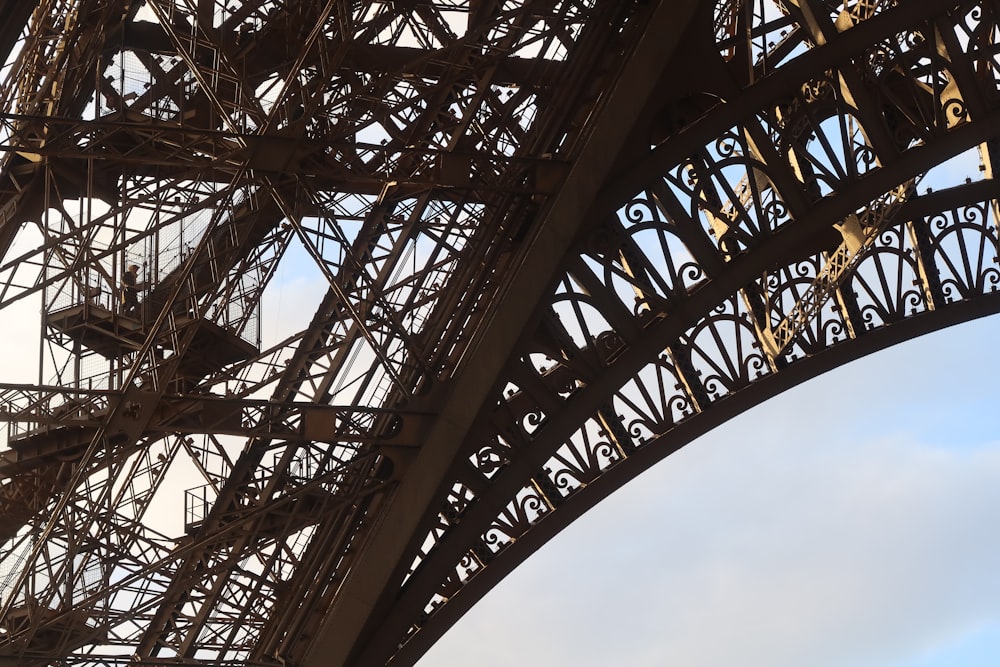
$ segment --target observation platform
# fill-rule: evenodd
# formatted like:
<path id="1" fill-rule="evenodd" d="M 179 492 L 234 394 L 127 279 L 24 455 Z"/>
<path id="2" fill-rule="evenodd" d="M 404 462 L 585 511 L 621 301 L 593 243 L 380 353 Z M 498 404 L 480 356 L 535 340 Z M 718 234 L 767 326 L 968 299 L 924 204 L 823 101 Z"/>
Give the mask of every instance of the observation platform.
<path id="1" fill-rule="evenodd" d="M 91 350 L 109 359 L 118 358 L 129 352 L 140 349 L 145 339 L 145 331 L 139 319 L 125 314 L 113 312 L 104 306 L 86 302 L 51 312 L 46 315 L 45 324 L 83 347 Z"/>
<path id="2" fill-rule="evenodd" d="M 115 359 L 139 350 L 147 340 L 148 328 L 142 317 L 112 311 L 101 305 L 86 302 L 48 313 L 45 319 L 46 325 L 72 341 L 108 359 Z M 202 378 L 230 364 L 250 358 L 258 352 L 256 347 L 233 332 L 207 320 L 182 315 L 174 318 L 171 324 L 178 336 L 168 335 L 170 331 L 163 331 L 157 347 L 166 354 L 173 351 L 173 341 L 187 333 L 188 327 L 195 327 L 194 336 L 179 365 L 179 374 L 189 378 Z"/>

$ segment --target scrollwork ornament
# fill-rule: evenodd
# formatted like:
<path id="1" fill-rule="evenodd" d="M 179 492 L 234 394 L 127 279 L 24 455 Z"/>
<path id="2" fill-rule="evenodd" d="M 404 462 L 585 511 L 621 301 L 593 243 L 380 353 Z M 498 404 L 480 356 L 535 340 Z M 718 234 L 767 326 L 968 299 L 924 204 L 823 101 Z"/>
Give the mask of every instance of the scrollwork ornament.
<path id="1" fill-rule="evenodd" d="M 532 489 L 520 495 L 516 502 L 517 510 L 517 516 L 523 521 L 516 525 L 523 525 L 525 528 L 512 536 L 518 535 L 524 532 L 530 524 L 534 523 L 541 515 L 545 514 L 549 511 L 548 506 L 537 492 Z"/>
<path id="2" fill-rule="evenodd" d="M 880 231 L 877 237 L 877 245 L 886 248 L 897 249 L 901 247 L 903 243 L 903 239 L 904 231 L 899 227 L 893 227 L 891 226 Z"/>
<path id="3" fill-rule="evenodd" d="M 769 230 L 776 230 L 789 220 L 789 211 L 784 201 L 776 197 L 762 205 L 762 211 L 768 223 Z"/>
<path id="4" fill-rule="evenodd" d="M 952 278 L 943 280 L 941 286 L 941 291 L 944 297 L 946 303 L 952 303 L 961 299 L 964 298 L 964 290 L 962 285 L 960 285 L 958 281 Z"/>
<path id="5" fill-rule="evenodd" d="M 940 237 L 942 232 L 946 232 L 950 226 L 950 216 L 944 212 L 939 212 L 927 218 L 927 223 L 929 227 L 933 232 L 937 233 L 936 236 Z M 934 241 L 939 242 L 938 237 Z"/>
<path id="6" fill-rule="evenodd" d="M 703 386 L 706 392 L 713 401 L 730 393 L 730 388 L 728 380 L 719 374 L 713 374 L 703 378 Z"/>
<path id="7" fill-rule="evenodd" d="M 676 170 L 678 183 L 687 185 L 690 193 L 699 182 L 698 170 L 693 159 L 687 159 Z"/>
<path id="8" fill-rule="evenodd" d="M 826 79 L 821 79 L 817 80 L 812 80 L 804 84 L 801 89 L 801 93 L 802 97 L 807 104 L 812 104 L 825 98 L 832 90 L 830 81 Z"/>
<path id="9" fill-rule="evenodd" d="M 716 316 L 723 315 L 733 312 L 731 301 L 729 298 L 713 306 L 711 313 Z"/>
<path id="10" fill-rule="evenodd" d="M 511 539 L 520 536 L 526 531 L 543 515 L 549 512 L 548 506 L 540 496 L 536 490 L 530 487 L 524 487 L 517 495 L 493 521 L 490 527 L 484 533 L 481 540 L 484 547 L 489 548 L 488 558 L 492 558 L 499 551 L 510 543 Z"/>
<path id="11" fill-rule="evenodd" d="M 582 483 L 580 471 L 572 468 L 564 463 L 564 465 L 557 469 L 551 475 L 551 479 L 555 487 L 562 492 L 564 497 L 568 497 L 573 491 L 580 487 Z"/>
<path id="12" fill-rule="evenodd" d="M 529 435 L 533 435 L 543 424 L 545 422 L 546 416 L 540 409 L 535 409 L 523 415 L 519 422 L 523 431 Z"/>
<path id="13" fill-rule="evenodd" d="M 981 283 L 983 287 L 982 292 L 984 294 L 991 292 L 997 291 L 997 288 L 1000 287 L 1000 270 L 996 267 L 986 267 L 981 274 Z"/>
<path id="14" fill-rule="evenodd" d="M 956 98 L 950 98 L 944 102 L 943 106 L 946 122 L 950 127 L 951 123 L 947 123 L 950 118 L 956 122 L 965 121 L 968 113 L 966 105 L 963 100 Z"/>
<path id="15" fill-rule="evenodd" d="M 691 401 L 685 396 L 676 394 L 667 401 L 667 414 L 672 416 L 676 414 L 678 417 L 675 422 L 681 421 L 689 417 L 694 414 L 694 407 Z M 665 420 L 663 425 L 667 426 Z"/>
<path id="16" fill-rule="evenodd" d="M 743 363 L 743 377 L 747 380 L 751 380 L 754 378 L 758 378 L 770 372 L 770 368 L 765 357 L 761 354 L 754 353 L 746 356 Z"/>
<path id="17" fill-rule="evenodd" d="M 463 555 L 456 568 L 460 584 L 461 583 L 467 582 L 474 574 L 482 569 L 480 561 L 475 558 L 472 553 L 467 552 Z"/>
<path id="18" fill-rule="evenodd" d="M 734 132 L 728 131 L 716 139 L 715 144 L 715 148 L 717 153 L 722 159 L 740 156 L 743 154 L 738 150 L 742 145 L 740 139 Z"/>
<path id="19" fill-rule="evenodd" d="M 820 261 L 817 255 L 812 257 L 802 259 L 786 268 L 790 277 L 795 278 L 812 280 L 818 273 L 820 269 Z M 803 282 L 801 279 L 795 282 Z"/>
<path id="20" fill-rule="evenodd" d="M 915 290 L 908 290 L 902 295 L 903 311 L 905 313 L 907 309 L 911 314 L 923 311 L 925 307 L 925 300 L 923 294 Z"/>
<path id="21" fill-rule="evenodd" d="M 821 335 L 817 337 L 816 346 L 818 351 L 847 337 L 847 329 L 845 323 L 838 317 L 835 318 L 829 318 L 822 322 L 819 329 Z"/>
<path id="22" fill-rule="evenodd" d="M 682 284 L 685 289 L 692 287 L 697 284 L 705 278 L 704 269 L 699 265 L 692 262 L 682 264 L 678 271 L 682 279 Z"/>
<path id="23" fill-rule="evenodd" d="M 655 419 L 651 417 L 637 417 L 629 422 L 626 426 L 628 432 L 633 441 L 639 446 L 650 437 L 654 437 L 663 434 L 673 424 L 662 417 Z"/>
<path id="24" fill-rule="evenodd" d="M 855 146 L 853 158 L 861 173 L 869 171 L 877 165 L 877 156 L 873 148 L 865 143 Z"/>
<path id="25" fill-rule="evenodd" d="M 643 419 L 641 420 L 634 420 L 626 424 L 626 431 L 633 443 L 639 444 L 645 440 L 648 434 L 653 433 L 651 426 L 652 421 Z"/>
<path id="26" fill-rule="evenodd" d="M 591 434 L 585 429 L 580 431 L 559 450 L 548 463 L 546 469 L 556 471 L 548 474 L 558 489 L 565 491 L 564 497 L 581 484 L 587 484 L 595 479 L 612 464 L 621 459 L 621 455 L 618 449 L 611 441 L 607 431 L 600 429 Z"/>
<path id="27" fill-rule="evenodd" d="M 651 197 L 635 197 L 627 203 L 623 210 L 625 220 L 633 224 L 639 224 L 645 222 L 661 220 Z"/>
<path id="28" fill-rule="evenodd" d="M 578 379 L 568 374 L 564 376 L 559 376 L 558 380 L 552 382 L 552 388 L 564 401 L 578 389 Z"/>
<path id="29" fill-rule="evenodd" d="M 914 50 L 920 48 L 925 44 L 926 40 L 921 32 L 912 30 L 904 32 L 900 36 L 899 43 L 905 46 L 909 50 Z"/>
<path id="30" fill-rule="evenodd" d="M 959 213 L 959 219 L 966 223 L 969 223 L 977 227 L 977 232 L 982 234 L 989 235 L 985 228 L 989 218 L 985 203 L 975 203 L 964 206 Z"/>
<path id="31" fill-rule="evenodd" d="M 606 469 L 616 461 L 620 459 L 617 448 L 607 440 L 603 439 L 595 441 L 588 460 L 593 463 L 593 470 L 598 473 Z"/>
<path id="32" fill-rule="evenodd" d="M 499 524 L 495 522 L 490 528 L 482 537 L 481 543 L 489 550 L 491 556 L 509 543 L 511 534 L 515 531 L 505 530 L 510 525 Z"/>
<path id="33" fill-rule="evenodd" d="M 878 316 L 881 309 L 879 308 L 880 304 L 869 304 L 861 308 L 862 320 L 865 330 L 872 330 L 882 318 Z"/>
<path id="34" fill-rule="evenodd" d="M 475 452 L 472 463 L 475 469 L 477 470 L 487 478 L 491 478 L 503 467 L 509 463 L 509 459 L 507 448 L 501 447 L 495 439 L 491 444 L 483 447 Z"/>

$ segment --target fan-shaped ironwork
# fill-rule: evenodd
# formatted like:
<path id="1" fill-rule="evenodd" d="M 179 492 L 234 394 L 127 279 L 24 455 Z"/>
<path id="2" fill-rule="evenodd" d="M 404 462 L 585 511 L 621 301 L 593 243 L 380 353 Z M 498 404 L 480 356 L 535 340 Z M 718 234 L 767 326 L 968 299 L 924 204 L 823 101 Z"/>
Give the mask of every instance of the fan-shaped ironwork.
<path id="1" fill-rule="evenodd" d="M 2 0 L 0 34 L 0 317 L 38 309 L 38 345 L 24 345 L 36 382 L 0 386 L 0 412 L 8 426 L 0 456 L 0 665 L 409 665 L 494 584 L 554 534 L 626 481 L 720 422 L 824 370 L 913 336 L 1000 310 L 995 160 L 1000 139 L 1000 4 L 990 0 L 434 0 L 323 2 L 280 0 Z M 321 279 L 322 293 L 284 328 L 267 308 L 268 295 L 290 290 L 289 265 Z"/>

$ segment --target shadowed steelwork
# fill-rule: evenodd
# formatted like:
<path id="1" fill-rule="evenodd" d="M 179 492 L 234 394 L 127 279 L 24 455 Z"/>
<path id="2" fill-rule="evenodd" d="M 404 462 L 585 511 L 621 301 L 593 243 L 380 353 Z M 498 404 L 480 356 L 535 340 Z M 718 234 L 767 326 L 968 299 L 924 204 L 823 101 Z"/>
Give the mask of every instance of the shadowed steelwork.
<path id="1" fill-rule="evenodd" d="M 0 665 L 409 665 L 507 573 L 580 514 L 648 467 L 724 420 L 816 374 L 913 336 L 1000 310 L 1000 249 L 993 164 L 1000 142 L 997 43 L 1000 5 L 992 0 L 526 0 L 303 2 L 216 0 L 4 0 L 0 30 L 0 316 L 39 310 L 37 343 L 21 359 L 37 383 L 0 385 L 0 414 L 8 425 L 0 459 Z M 305 311 L 276 316 L 268 304 L 310 299 L 287 272 L 302 272 L 321 286 Z"/>

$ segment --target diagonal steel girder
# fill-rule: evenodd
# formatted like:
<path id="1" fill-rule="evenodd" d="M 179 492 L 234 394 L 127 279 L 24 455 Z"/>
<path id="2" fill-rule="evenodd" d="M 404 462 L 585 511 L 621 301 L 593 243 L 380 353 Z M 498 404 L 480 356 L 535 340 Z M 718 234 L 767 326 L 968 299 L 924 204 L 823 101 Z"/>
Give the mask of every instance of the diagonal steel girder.
<path id="1" fill-rule="evenodd" d="M 355 569 L 348 574 L 334 604 L 324 618 L 312 646 L 302 662 L 302 666 L 384 664 L 396 646 L 367 644 L 399 588 L 407 566 L 406 556 L 422 536 L 422 527 L 437 508 L 435 502 L 448 480 L 448 473 L 473 424 L 472 419 L 499 380 L 504 362 L 529 324 L 533 311 L 555 277 L 558 264 L 583 223 L 593 197 L 611 175 L 612 156 L 619 155 L 634 124 L 650 98 L 659 74 L 671 59 L 698 4 L 698 0 L 664 0 L 658 4 L 593 125 L 593 129 L 561 188 L 541 216 L 524 256 L 509 279 L 493 313 L 453 377 L 441 387 L 444 399 L 419 451 L 380 518 L 378 530 L 367 543 Z"/>

